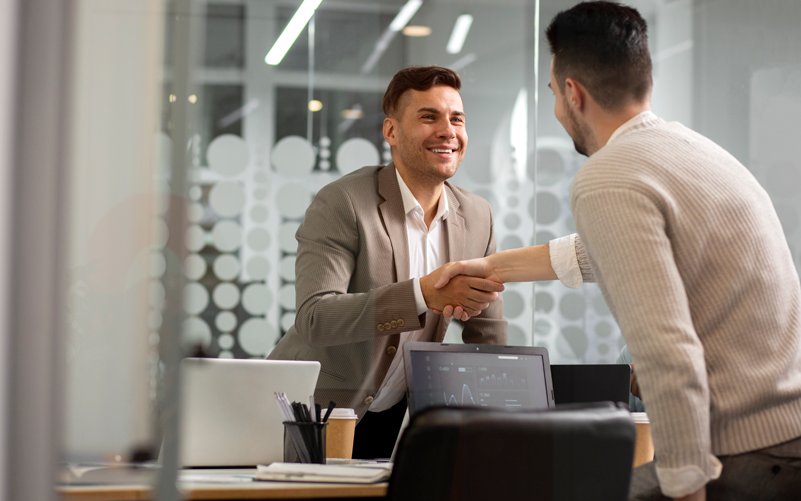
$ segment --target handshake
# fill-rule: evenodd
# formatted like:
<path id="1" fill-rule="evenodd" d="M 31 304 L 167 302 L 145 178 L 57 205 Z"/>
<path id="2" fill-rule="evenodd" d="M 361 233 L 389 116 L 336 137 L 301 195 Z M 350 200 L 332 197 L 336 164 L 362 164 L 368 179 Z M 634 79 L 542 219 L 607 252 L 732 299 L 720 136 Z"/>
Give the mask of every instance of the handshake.
<path id="1" fill-rule="evenodd" d="M 426 276 L 420 278 L 420 286 L 427 306 L 437 313 L 442 313 L 447 319 L 452 317 L 464 321 L 479 314 L 498 298 L 498 293 L 504 290 L 503 282 L 492 269 L 491 265 L 486 257 L 472 260 L 448 263 Z"/>

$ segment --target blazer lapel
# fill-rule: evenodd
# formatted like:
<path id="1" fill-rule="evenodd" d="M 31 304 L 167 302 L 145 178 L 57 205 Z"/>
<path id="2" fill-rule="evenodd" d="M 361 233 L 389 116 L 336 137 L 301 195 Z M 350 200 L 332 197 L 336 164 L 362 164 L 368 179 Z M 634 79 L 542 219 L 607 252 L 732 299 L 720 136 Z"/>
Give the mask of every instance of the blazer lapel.
<path id="1" fill-rule="evenodd" d="M 391 163 L 378 172 L 377 178 L 379 195 L 384 198 L 384 202 L 378 205 L 392 246 L 396 275 L 398 283 L 410 279 L 410 269 L 408 237 L 406 230 L 405 215 L 402 197 L 396 176 L 394 164 Z"/>
<path id="2" fill-rule="evenodd" d="M 448 257 L 449 262 L 464 260 L 465 255 L 465 239 L 466 235 L 465 222 L 460 209 L 460 204 L 458 200 L 447 183 L 445 183 L 443 190 L 448 199 L 449 207 L 449 214 L 447 219 Z"/>

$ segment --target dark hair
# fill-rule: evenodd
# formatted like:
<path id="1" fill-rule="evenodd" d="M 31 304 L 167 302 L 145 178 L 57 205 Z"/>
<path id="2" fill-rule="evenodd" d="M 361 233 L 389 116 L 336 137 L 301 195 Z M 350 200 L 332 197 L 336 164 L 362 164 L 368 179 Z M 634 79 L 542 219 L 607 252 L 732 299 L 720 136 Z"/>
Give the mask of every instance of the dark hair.
<path id="1" fill-rule="evenodd" d="M 420 91 L 425 91 L 436 85 L 442 85 L 452 87 L 458 91 L 461 86 L 461 80 L 457 73 L 450 69 L 438 66 L 413 66 L 402 69 L 394 75 L 383 97 L 382 106 L 384 113 L 388 116 L 397 111 L 401 97 L 409 89 Z"/>
<path id="2" fill-rule="evenodd" d="M 559 13 L 548 26 L 546 34 L 554 60 L 554 74 L 560 89 L 564 90 L 565 79 L 571 77 L 582 83 L 593 98 L 603 108 L 610 111 L 616 111 L 629 102 L 641 102 L 652 88 L 652 67 L 647 38 L 647 24 L 636 9 L 605 1 L 581 3 L 568 10 Z"/>

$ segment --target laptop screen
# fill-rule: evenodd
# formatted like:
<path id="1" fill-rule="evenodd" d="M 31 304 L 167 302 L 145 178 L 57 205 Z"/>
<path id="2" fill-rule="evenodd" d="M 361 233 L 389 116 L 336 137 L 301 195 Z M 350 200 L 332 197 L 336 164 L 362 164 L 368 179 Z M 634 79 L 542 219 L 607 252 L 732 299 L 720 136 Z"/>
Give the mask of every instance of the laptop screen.
<path id="1" fill-rule="evenodd" d="M 432 406 L 483 407 L 499 407 L 537 409 L 553 407 L 553 397 L 550 368 L 546 349 L 541 348 L 476 345 L 441 345 L 437 343 L 405 343 L 404 350 L 410 413 L 414 414 L 424 408 Z"/>

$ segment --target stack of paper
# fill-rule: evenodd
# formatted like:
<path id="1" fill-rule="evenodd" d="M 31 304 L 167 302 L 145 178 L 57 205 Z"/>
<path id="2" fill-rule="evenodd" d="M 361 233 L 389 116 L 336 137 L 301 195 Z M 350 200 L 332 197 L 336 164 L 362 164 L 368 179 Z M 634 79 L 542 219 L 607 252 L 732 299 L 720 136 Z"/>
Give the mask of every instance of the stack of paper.
<path id="1" fill-rule="evenodd" d="M 324 483 L 342 483 L 365 484 L 387 481 L 391 473 L 391 463 L 384 463 L 361 465 L 330 465 L 295 463 L 276 463 L 267 466 L 259 465 L 255 480 L 276 481 L 319 482 Z"/>

